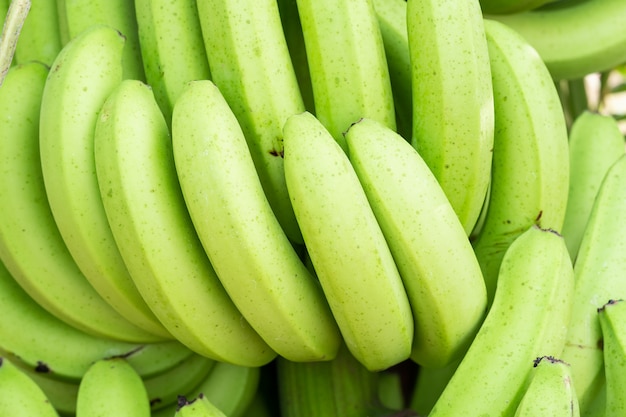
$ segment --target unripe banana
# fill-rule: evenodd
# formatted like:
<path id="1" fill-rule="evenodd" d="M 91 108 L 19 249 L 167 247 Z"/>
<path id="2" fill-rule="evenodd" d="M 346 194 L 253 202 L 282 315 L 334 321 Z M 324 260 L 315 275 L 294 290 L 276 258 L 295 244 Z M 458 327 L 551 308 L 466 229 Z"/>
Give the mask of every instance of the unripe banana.
<path id="1" fill-rule="evenodd" d="M 288 118 L 283 130 L 285 145 L 285 174 L 290 197 L 315 271 L 348 348 L 356 358 L 370 370 L 382 370 L 409 358 L 413 339 L 413 318 L 405 289 L 390 250 L 354 169 L 343 149 L 318 119 L 310 113 L 306 112 Z"/>
<path id="2" fill-rule="evenodd" d="M 620 299 L 618 300 L 610 300 L 604 305 L 598 309 L 598 315 L 603 337 L 603 353 L 605 366 L 604 367 L 606 382 L 606 417 L 614 417 L 623 416 L 626 411 L 626 393 L 624 389 L 626 385 L 626 329 L 624 325 L 626 318 L 626 301 Z"/>
<path id="3" fill-rule="evenodd" d="M 31 5 L 31 0 L 13 0 L 8 6 L 6 10 L 6 15 L 3 22 L 2 31 L 0 35 L 0 86 L 2 86 L 4 80 L 12 64 L 19 36 L 24 23 L 28 15 Z"/>
<path id="4" fill-rule="evenodd" d="M 508 14 L 524 12 L 535 9 L 557 0 L 480 0 L 481 9 L 484 14 Z"/>
<path id="5" fill-rule="evenodd" d="M 0 356 L 0 415 L 4 416 L 19 417 L 59 417 L 59 415 L 50 402 L 46 395 L 34 380 L 16 366 L 7 358 Z"/>
<path id="6" fill-rule="evenodd" d="M 16 47 L 14 59 L 18 63 L 23 63 L 36 60 L 51 66 L 62 46 L 57 15 L 57 6 L 55 0 L 31 0 L 31 8 L 22 28 Z"/>
<path id="7" fill-rule="evenodd" d="M 189 400 L 183 397 L 179 399 L 179 407 L 173 417 L 226 417 L 226 415 L 220 410 L 205 396 L 201 394 L 197 397 L 191 400 Z"/>

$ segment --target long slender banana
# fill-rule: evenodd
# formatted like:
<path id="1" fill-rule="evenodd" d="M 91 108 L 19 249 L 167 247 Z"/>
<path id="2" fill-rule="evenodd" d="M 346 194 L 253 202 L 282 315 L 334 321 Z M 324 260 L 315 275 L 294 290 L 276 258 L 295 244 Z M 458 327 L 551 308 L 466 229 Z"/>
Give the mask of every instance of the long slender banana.
<path id="1" fill-rule="evenodd" d="M 247 142 L 250 152 L 268 201 L 287 237 L 296 244 L 302 244 L 302 237 L 290 203 L 284 177 L 282 127 L 287 117 L 304 111 L 304 105 L 281 23 L 279 10 L 276 0 L 197 0 L 205 47 L 211 68 L 212 80 L 220 90 L 238 120 Z"/>
<path id="2" fill-rule="evenodd" d="M 196 0 L 173 1 L 167 0 L 135 0 L 134 4 L 137 22 L 140 49 L 147 83 L 152 87 L 156 99 L 168 123 L 171 124 L 171 117 L 173 104 L 188 81 L 200 79 L 211 79 L 209 65 L 206 55 L 197 9 Z"/>
<path id="3" fill-rule="evenodd" d="M 33 379 L 16 366 L 8 359 L 0 356 L 0 415 L 4 416 L 21 417 L 58 417 L 59 415 L 50 402 L 46 395 Z"/>
<path id="4" fill-rule="evenodd" d="M 567 205 L 562 232 L 573 262 L 576 257 L 585 227 L 599 187 L 607 171 L 625 152 L 624 137 L 619 128 L 617 121 L 611 116 L 586 111 L 575 119 L 570 130 L 569 139 L 570 177 Z"/>
<path id="5" fill-rule="evenodd" d="M 465 231 L 443 189 L 418 152 L 404 139 L 390 128 L 374 120 L 364 118 L 352 125 L 345 134 L 349 158 L 391 251 L 404 285 L 411 306 L 415 328 L 411 357 L 418 364 L 428 367 L 443 367 L 460 357 L 474 337 L 484 318 L 487 305 L 487 295 L 481 269 Z"/>
<path id="6" fill-rule="evenodd" d="M 414 322 L 408 298 L 391 252 L 354 169 L 343 149 L 319 120 L 309 112 L 289 117 L 284 127 L 285 153 L 285 174 L 290 197 L 314 268 L 339 328 L 352 354 L 370 370 L 382 370 L 409 358 L 414 337 Z"/>
<path id="7" fill-rule="evenodd" d="M 16 46 L 14 58 L 17 63 L 23 63 L 34 60 L 42 62 L 51 67 L 54 60 L 60 51 L 62 46 L 57 15 L 57 6 L 55 0 L 31 0 L 31 8 L 21 30 Z"/>
<path id="8" fill-rule="evenodd" d="M 108 26 L 98 25 L 84 31 L 65 46 L 57 57 L 45 83 L 41 105 L 39 136 L 41 167 L 49 205 L 63 239 L 79 268 L 98 294 L 126 319 L 127 324 L 121 323 L 109 331 L 114 336 L 113 329 L 128 340 L 153 341 L 171 337 L 144 301 L 132 280 L 118 248 L 108 222 L 99 189 L 94 158 L 94 133 L 99 111 L 107 96 L 122 80 L 121 58 L 124 41 L 119 32 Z M 79 286 L 60 288 L 48 286 L 40 291 L 40 297 L 60 297 L 59 293 L 79 290 Z M 68 295 L 67 307 L 98 299 L 95 294 L 90 296 Z"/>
<path id="9" fill-rule="evenodd" d="M 572 264 L 563 238 L 554 231 L 531 226 L 510 245 L 503 260 L 494 302 L 476 337 L 431 411 L 428 417 L 470 416 L 513 416 L 524 392 L 533 360 L 539 356 L 558 356 L 563 348 L 570 316 L 574 282 Z"/>
<path id="10" fill-rule="evenodd" d="M 96 124 L 94 144 L 95 162 L 103 204 L 114 236 L 134 282 L 143 298 L 161 322 L 175 338 L 199 354 L 218 360 L 250 366 L 260 366 L 272 360 L 276 354 L 246 322 L 225 291 L 206 254 L 189 215 L 177 176 L 171 140 L 166 121 L 150 88 L 139 80 L 124 80 L 112 91 L 103 104 Z"/>
<path id="11" fill-rule="evenodd" d="M 5 18 L 4 19 L 0 36 L 0 86 L 2 86 L 4 80 L 9 70 L 13 64 L 15 51 L 21 30 L 30 10 L 31 4 L 31 0 L 14 0 L 8 5 Z"/>
<path id="12" fill-rule="evenodd" d="M 505 15 L 487 15 L 487 17 L 502 22 L 523 36 L 537 51 L 555 80 L 580 78 L 590 73 L 608 70 L 626 61 L 626 33 L 623 29 L 623 23 L 626 19 L 626 8 L 623 0 L 575 0 L 571 1 L 560 1 L 539 10 Z"/>
<path id="13" fill-rule="evenodd" d="M 488 207 L 484 223 L 473 244 L 486 283 L 489 303 L 493 300 L 500 264 L 507 248 L 514 239 L 534 224 L 560 232 L 565 214 L 569 181 L 569 163 L 567 130 L 559 98 L 546 67 L 539 57 L 523 38 L 501 23 L 485 20 L 485 25 L 493 83 L 495 110 L 495 129 L 492 174 Z"/>
<path id="14" fill-rule="evenodd" d="M 413 110 L 412 142 L 441 185 L 468 235 L 472 230 L 479 216 L 490 180 L 494 134 L 494 95 L 490 73 L 489 57 L 479 0 L 408 0 L 407 5 L 407 28 L 412 80 Z"/>
<path id="15" fill-rule="evenodd" d="M 179 407 L 174 415 L 176 417 L 226 417 L 226 415 L 218 408 L 205 396 L 202 394 L 190 400 L 186 398 L 181 398 Z"/>
<path id="16" fill-rule="evenodd" d="M 141 377 L 131 365 L 123 358 L 109 358 L 96 361 L 91 365 L 81 380 L 77 394 L 76 417 L 91 417 L 97 415 L 111 417 L 150 417 L 150 405 L 147 390 Z"/>
<path id="17" fill-rule="evenodd" d="M 135 9 L 133 0 L 57 0 L 57 12 L 64 16 L 58 16 L 59 22 L 65 26 L 67 39 L 62 38 L 64 45 L 85 30 L 95 25 L 104 25 L 109 26 L 119 31 L 125 40 L 124 48 L 122 56 L 123 76 L 130 79 L 145 80 L 145 76 L 141 54 Z"/>
<path id="18" fill-rule="evenodd" d="M 615 417 L 622 416 L 626 410 L 626 393 L 623 391 L 626 383 L 626 363 L 624 359 L 626 356 L 626 331 L 624 325 L 626 318 L 626 302 L 624 298 L 617 300 L 610 300 L 604 305 L 598 309 L 598 314 L 599 322 L 601 327 L 603 344 L 604 367 L 606 382 L 606 417 Z"/>
<path id="19" fill-rule="evenodd" d="M 579 405 L 572 379 L 570 364 L 552 356 L 540 356 L 533 363 L 533 370 L 530 376 L 530 381 L 516 410 L 514 417 L 535 417 L 540 416 L 563 417 L 580 417 Z"/>
<path id="20" fill-rule="evenodd" d="M 557 0 L 480 0 L 481 8 L 484 14 L 510 14 L 523 12 L 532 10 Z"/>
<path id="21" fill-rule="evenodd" d="M 597 194 L 580 246 L 574 266 L 576 285 L 573 300 L 572 317 L 568 330 L 567 343 L 560 357 L 572 366 L 573 379 L 578 396 L 582 415 L 584 415 L 592 400 L 603 386 L 604 370 L 601 329 L 596 311 L 610 299 L 626 298 L 626 283 L 623 278 L 623 272 L 626 267 L 626 200 L 624 193 L 626 189 L 626 155 L 622 155 L 612 166 L 605 175 Z"/>
<path id="22" fill-rule="evenodd" d="M 383 40 L 372 0 L 297 0 L 298 10 L 301 22 L 312 85 L 315 107 L 315 115 L 345 151 L 345 141 L 342 134 L 354 122 L 362 117 L 368 117 L 396 129 L 393 96 Z"/>
<path id="23" fill-rule="evenodd" d="M 264 193 L 241 127 L 221 92 L 210 80 L 191 82 L 181 95 L 174 108 L 172 137 L 175 164 L 183 194 L 193 222 L 206 252 L 226 291 L 243 316 L 276 353 L 295 361 L 328 360 L 335 356 L 340 340 L 340 336 L 322 290 L 301 261 L 277 220 Z"/>

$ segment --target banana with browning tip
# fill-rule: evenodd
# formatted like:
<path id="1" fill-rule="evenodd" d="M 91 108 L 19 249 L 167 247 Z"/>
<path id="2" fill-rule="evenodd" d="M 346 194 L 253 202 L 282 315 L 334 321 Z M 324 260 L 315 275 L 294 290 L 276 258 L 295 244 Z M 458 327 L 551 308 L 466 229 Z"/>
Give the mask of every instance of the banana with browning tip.
<path id="1" fill-rule="evenodd" d="M 19 417 L 58 417 L 59 415 L 50 402 L 46 395 L 35 381 L 5 357 L 0 356 L 0 415 L 4 416 Z"/>
<path id="2" fill-rule="evenodd" d="M 604 305 L 598 309 L 598 316 L 601 328 L 603 340 L 603 349 L 606 392 L 606 417 L 616 417 L 623 416 L 626 411 L 626 393 L 623 391 L 626 383 L 626 363 L 624 359 L 626 356 L 626 331 L 624 325 L 626 318 L 626 301 L 620 299 L 618 300 L 610 300 Z"/>
<path id="3" fill-rule="evenodd" d="M 32 4 L 19 36 L 15 51 L 14 60 L 18 63 L 24 63 L 30 61 L 39 61 L 50 66 L 62 48 L 58 21 L 56 0 L 31 0 Z"/>

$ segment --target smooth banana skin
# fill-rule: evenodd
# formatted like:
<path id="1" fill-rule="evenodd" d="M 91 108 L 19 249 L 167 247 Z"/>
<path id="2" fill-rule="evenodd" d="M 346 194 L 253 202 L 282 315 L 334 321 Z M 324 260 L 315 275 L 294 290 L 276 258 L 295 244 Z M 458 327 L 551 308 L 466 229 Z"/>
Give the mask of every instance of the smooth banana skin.
<path id="1" fill-rule="evenodd" d="M 623 23 L 626 19 L 626 7 L 622 0 L 570 0 L 557 2 L 553 5 L 537 10 L 506 15 L 485 15 L 489 18 L 502 22 L 523 36 L 537 51 L 555 80 L 572 79 L 580 78 L 590 73 L 608 70 L 626 61 L 626 33 L 623 29 Z"/>
<path id="2" fill-rule="evenodd" d="M 624 325 L 626 318 L 626 301 L 621 299 L 617 300 L 610 300 L 603 306 L 598 309 L 598 316 L 602 332 L 603 341 L 606 385 L 606 408 L 605 417 L 614 417 L 623 416 L 626 411 L 626 396 L 624 390 L 626 383 L 626 363 L 624 359 L 626 356 L 626 332 Z"/>
<path id="3" fill-rule="evenodd" d="M 218 276 L 230 298 L 250 325 L 277 354 L 295 361 L 328 360 L 335 356 L 341 338 L 321 288 L 302 262 L 277 220 L 267 200 L 240 125 L 221 92 L 210 80 L 190 82 L 174 106 L 172 136 L 175 165 L 185 201 L 199 237 Z"/>
<path id="4" fill-rule="evenodd" d="M 480 4 L 483 14 L 510 14 L 523 12 L 535 9 L 552 2 L 556 1 L 558 0 L 480 0 Z"/>
<path id="5" fill-rule="evenodd" d="M 414 336 L 414 323 L 409 301 L 399 272 L 382 230 L 347 155 L 325 126 L 311 113 L 305 112 L 288 118 L 284 126 L 285 154 L 285 175 L 290 196 L 311 261 L 337 323 L 350 352 L 369 370 L 383 370 L 410 357 Z"/>
<path id="6" fill-rule="evenodd" d="M 124 358 L 112 358 L 97 361 L 91 365 L 81 380 L 77 394 L 76 417 L 108 416 L 113 417 L 150 417 L 150 405 L 147 390 L 141 377 L 131 365 Z"/>
<path id="7" fill-rule="evenodd" d="M 510 245 L 503 260 L 494 302 L 478 333 L 461 362 L 430 412 L 428 417 L 471 416 L 513 416 L 522 397 L 531 369 L 532 361 L 539 356 L 557 356 L 562 351 L 570 317 L 574 283 L 572 264 L 563 238 L 554 231 L 531 226 Z"/>
<path id="8" fill-rule="evenodd" d="M 284 175 L 282 127 L 287 117 L 305 110 L 298 82 L 282 27 L 278 5 L 275 0 L 196 0 L 213 82 L 219 89 L 238 120 L 245 137 L 262 186 L 270 206 L 288 238 L 296 244 L 302 244 L 302 237 L 289 200 Z"/>
<path id="9" fill-rule="evenodd" d="M 206 55 L 196 4 L 196 0 L 172 1 L 168 0 L 135 0 L 134 5 L 137 22 L 139 42 L 146 81 L 152 88 L 156 99 L 167 122 L 171 125 L 171 116 L 174 103 L 188 81 L 199 79 L 210 79 L 211 75 L 208 61 Z"/>
<path id="10" fill-rule="evenodd" d="M 64 15 L 58 17 L 66 32 L 67 40 L 62 36 L 63 45 L 90 27 L 96 25 L 105 25 L 113 27 L 121 33 L 125 40 L 122 61 L 124 78 L 145 80 L 145 76 L 140 47 L 135 9 L 133 0 L 57 0 L 57 13 Z"/>
<path id="11" fill-rule="evenodd" d="M 494 95 L 490 73 L 489 59 L 483 24 L 483 20 L 478 0 L 408 0 L 407 5 L 407 29 L 412 81 L 411 85 L 413 117 L 411 141 L 438 180 L 468 235 L 470 234 L 480 214 L 490 179 L 494 138 Z"/>
<path id="12" fill-rule="evenodd" d="M 124 39 L 115 29 L 101 24 L 86 30 L 67 44 L 56 58 L 45 84 L 41 101 L 39 136 L 41 167 L 49 205 L 64 242 L 79 268 L 97 293 L 81 296 L 77 295 L 67 296 L 69 306 L 95 302 L 98 293 L 112 308 L 110 313 L 103 311 L 94 317 L 103 319 L 116 313 L 120 316 L 119 323 L 109 320 L 108 336 L 130 341 L 150 342 L 172 338 L 142 298 L 131 277 L 118 248 L 108 222 L 99 189 L 94 156 L 94 133 L 99 111 L 106 98 L 122 80 L 122 54 Z M 78 291 L 81 286 L 68 286 L 43 289 L 38 299 L 57 297 L 59 292 Z"/>
<path id="13" fill-rule="evenodd" d="M 298 10 L 301 22 L 312 85 L 315 107 L 315 115 L 345 151 L 345 141 L 342 133 L 354 122 L 363 116 L 379 121 L 395 130 L 396 126 L 393 93 L 385 54 L 384 43 L 372 0 L 297 0 Z"/>
<path id="14" fill-rule="evenodd" d="M 514 239 L 534 224 L 561 232 L 566 209 L 569 183 L 569 162 L 567 130 L 559 98 L 546 67 L 536 53 L 523 38 L 501 23 L 485 20 L 485 28 L 489 51 L 491 72 L 493 80 L 495 111 L 495 130 L 490 191 L 490 196 L 483 226 L 473 242 L 473 246 L 485 279 L 489 305 L 493 299 L 500 265 L 506 250 Z"/>
<path id="15" fill-rule="evenodd" d="M 625 152 L 624 137 L 616 120 L 611 116 L 585 111 L 575 119 L 570 130 L 569 137 L 570 176 L 567 206 L 562 229 L 562 233 L 573 261 L 575 261 L 583 234 L 598 190 L 602 181 L 608 170 Z"/>
<path id="16" fill-rule="evenodd" d="M 533 364 L 533 370 L 527 387 L 516 411 L 514 417 L 535 417 L 540 416 L 563 417 L 580 417 L 579 405 L 572 378 L 570 365 L 560 359 L 550 356 L 537 357 Z"/>
<path id="17" fill-rule="evenodd" d="M 177 410 L 174 415 L 176 417 L 224 417 L 228 416 L 218 408 L 205 396 L 201 394 L 197 397 L 190 400 L 182 397 L 179 401 L 181 402 Z"/>
<path id="18" fill-rule="evenodd" d="M 626 267 L 626 199 L 623 194 L 626 187 L 626 154 L 614 163 L 605 176 L 599 189 L 582 239 L 574 267 L 576 286 L 573 299 L 572 318 L 568 329 L 567 342 L 563 352 L 560 357 L 572 366 L 573 379 L 578 396 L 582 415 L 584 415 L 598 391 L 602 388 L 604 376 L 604 364 L 602 346 L 602 334 L 596 311 L 610 299 L 626 298 L 626 284 L 623 278 L 623 272 Z"/>
<path id="19" fill-rule="evenodd" d="M 4 416 L 19 417 L 59 417 L 59 415 L 50 402 L 45 394 L 35 381 L 5 357 L 0 356 L 0 415 Z"/>
<path id="20" fill-rule="evenodd" d="M 404 285 L 411 306 L 415 328 L 411 357 L 414 362 L 426 367 L 444 367 L 462 355 L 474 337 L 484 318 L 487 306 L 487 295 L 481 269 L 465 231 L 443 189 L 418 152 L 395 131 L 376 121 L 364 118 L 352 125 L 345 134 L 349 158 L 390 249 Z"/>
<path id="21" fill-rule="evenodd" d="M 42 62 L 49 66 L 51 66 L 56 56 L 60 51 L 62 47 L 58 20 L 57 15 L 57 5 L 55 0 L 31 0 L 31 7 L 21 30 L 16 47 L 14 59 L 17 63 L 23 63 L 34 60 Z"/>
<path id="22" fill-rule="evenodd" d="M 244 319 L 225 291 L 206 254 L 189 215 L 177 176 L 170 133 L 165 119 L 149 86 L 138 80 L 123 80 L 109 95 L 102 106 L 95 128 L 94 148 L 95 164 L 102 200 L 111 229 L 130 274 L 142 297 L 160 321 L 175 338 L 195 352 L 213 359 L 249 366 L 260 366 L 272 360 L 276 354 Z"/>

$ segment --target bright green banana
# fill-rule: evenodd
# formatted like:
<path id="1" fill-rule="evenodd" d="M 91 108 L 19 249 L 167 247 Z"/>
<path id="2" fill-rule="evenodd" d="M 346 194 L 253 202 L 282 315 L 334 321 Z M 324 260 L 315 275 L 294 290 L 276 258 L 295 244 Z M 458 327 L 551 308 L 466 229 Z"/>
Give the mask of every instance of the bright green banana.
<path id="1" fill-rule="evenodd" d="M 349 158 L 387 242 L 399 271 L 411 306 L 415 327 L 411 358 L 424 367 L 443 367 L 460 357 L 474 337 L 484 318 L 487 306 L 487 295 L 481 269 L 465 231 L 443 189 L 418 152 L 404 139 L 390 128 L 374 120 L 364 118 L 352 125 L 345 134 Z"/>
<path id="2" fill-rule="evenodd" d="M 624 325 L 626 318 L 626 301 L 621 299 L 617 300 L 610 300 L 604 305 L 598 309 L 598 316 L 602 332 L 604 364 L 606 382 L 606 417 L 614 417 L 623 416 L 626 411 L 626 394 L 624 390 L 626 382 L 626 342 L 626 329 Z"/>
<path id="3" fill-rule="evenodd" d="M 220 410 L 204 395 L 200 394 L 199 396 L 189 400 L 185 398 L 179 399 L 180 403 L 174 417 L 224 417 L 228 416 Z"/>
<path id="4" fill-rule="evenodd" d="M 487 289 L 489 304 L 493 300 L 500 264 L 506 250 L 514 239 L 534 224 L 561 232 L 566 207 L 569 182 L 569 165 L 567 129 L 558 94 L 544 64 L 536 53 L 523 38 L 501 23 L 486 20 L 485 25 L 493 83 L 495 110 L 495 131 L 493 151 L 493 163 L 488 206 L 483 226 L 473 242 L 475 252 L 482 269 Z"/>
<path id="5" fill-rule="evenodd" d="M 428 417 L 475 416 L 489 416 L 512 417 L 523 395 L 533 360 L 539 356 L 557 356 L 563 348 L 569 320 L 574 286 L 574 279 L 571 261 L 563 238 L 554 231 L 531 226 L 510 245 L 503 260 L 494 302 L 478 333 L 461 362 L 430 412 Z"/>
<path id="6" fill-rule="evenodd" d="M 408 0 L 406 14 L 412 82 L 413 108 L 412 142 L 439 182 L 468 235 L 474 227 L 481 211 L 490 180 L 494 134 L 494 95 L 490 73 L 489 57 L 479 0 Z"/>
<path id="7" fill-rule="evenodd" d="M 5 357 L 0 356 L 0 415 L 4 416 L 19 417 L 58 417 L 59 415 L 50 402 L 46 395 L 33 379 L 25 373 Z"/>
<path id="8" fill-rule="evenodd" d="M 265 195 L 242 130 L 233 112 L 218 88 L 209 80 L 191 82 L 181 95 L 174 107 L 172 137 L 175 163 L 184 198 L 193 222 L 206 252 L 227 293 L 247 321 L 276 353 L 295 361 L 328 360 L 334 357 L 340 341 L 340 335 L 323 293 L 316 281 L 303 264 L 277 220 Z"/>
<path id="9" fill-rule="evenodd" d="M 57 12 L 56 0 L 31 0 L 31 8 L 22 28 L 16 47 L 14 58 L 17 63 L 23 63 L 35 60 L 50 66 L 62 48 Z"/>
<path id="10" fill-rule="evenodd" d="M 480 0 L 481 9 L 484 14 L 510 14 L 523 12 L 535 9 L 557 0 Z"/>
<path id="11" fill-rule="evenodd" d="M 343 149 L 319 120 L 309 112 L 289 117 L 284 127 L 285 153 L 285 174 L 290 197 L 315 271 L 345 341 L 352 354 L 370 370 L 385 369 L 409 358 L 414 337 L 414 322 L 408 298 L 391 252 L 356 173 Z"/>

